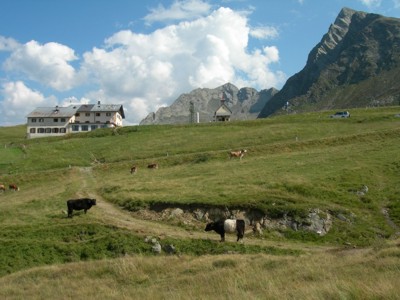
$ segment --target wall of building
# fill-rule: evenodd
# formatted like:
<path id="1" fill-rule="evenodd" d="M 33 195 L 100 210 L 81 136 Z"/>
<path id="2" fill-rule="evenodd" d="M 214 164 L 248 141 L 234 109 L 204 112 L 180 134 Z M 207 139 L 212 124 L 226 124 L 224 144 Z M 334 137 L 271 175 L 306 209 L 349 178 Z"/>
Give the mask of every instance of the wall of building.
<path id="1" fill-rule="evenodd" d="M 70 118 L 28 118 L 27 123 L 27 138 L 51 137 L 64 135 L 70 133 L 86 132 L 95 130 L 99 128 L 105 128 L 114 127 L 114 124 L 118 126 L 122 126 L 122 117 L 119 113 L 113 112 L 108 113 L 104 112 L 95 113 L 93 112 L 88 113 L 80 112 L 79 115 L 75 115 Z"/>

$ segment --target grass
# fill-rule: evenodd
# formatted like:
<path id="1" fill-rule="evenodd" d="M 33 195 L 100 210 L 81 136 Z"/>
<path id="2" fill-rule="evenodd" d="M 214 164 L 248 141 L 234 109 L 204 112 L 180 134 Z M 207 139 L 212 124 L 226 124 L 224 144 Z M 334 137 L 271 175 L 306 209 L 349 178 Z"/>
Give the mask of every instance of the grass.
<path id="1" fill-rule="evenodd" d="M 167 298 L 178 299 L 240 299 L 244 298 L 263 299 L 397 299 L 400 267 L 399 259 L 400 251 L 396 244 L 386 244 L 378 249 L 370 250 L 341 250 L 294 257 L 273 256 L 266 254 L 255 254 L 245 255 L 233 254 L 212 256 L 208 255 L 199 256 L 171 256 L 151 257 L 139 255 L 97 262 L 81 262 L 37 268 L 0 278 L 0 297 L 10 299 L 36 299 L 51 298 L 55 295 L 62 295 L 62 298 L 87 299 L 163 299 Z"/>
<path id="2" fill-rule="evenodd" d="M 351 110 L 352 118 L 344 120 L 333 120 L 327 117 L 333 112 L 299 114 L 252 121 L 171 126 L 134 126 L 111 130 L 101 129 L 93 132 L 62 137 L 25 140 L 25 126 L 0 127 L 0 183 L 7 185 L 13 181 L 22 188 L 19 192 L 6 191 L 0 194 L 0 297 L 8 299 L 33 298 L 51 298 L 62 293 L 67 298 L 100 298 L 114 299 L 149 298 L 162 299 L 167 297 L 204 299 L 210 297 L 229 298 L 305 298 L 309 299 L 334 298 L 395 299 L 398 291 L 399 265 L 398 240 L 391 241 L 400 225 L 399 174 L 400 119 L 393 115 L 399 113 L 399 107 Z M 230 242 L 220 244 L 216 235 L 203 236 L 202 224 L 199 228 L 132 219 L 128 212 L 160 203 L 168 205 L 223 206 L 258 209 L 276 219 L 285 215 L 302 219 L 311 208 L 333 215 L 333 228 L 323 237 L 303 231 L 283 230 L 265 230 L 263 237 L 247 236 L 245 245 Z M 78 213 L 70 220 L 65 214 L 67 198 L 95 196 L 100 202 L 86 214 Z M 154 255 L 143 236 L 154 234 L 162 244 L 174 244 L 179 255 Z M 227 151 L 248 148 L 248 154 L 241 161 L 228 158 Z M 356 192 L 363 184 L 369 187 L 368 193 L 360 197 Z M 145 167 L 152 162 L 160 163 L 159 170 L 150 170 Z M 139 166 L 137 174 L 131 175 L 129 171 L 132 164 Z M 382 212 L 383 207 L 388 210 L 390 221 Z M 127 209 L 123 214 L 119 207 Z"/>

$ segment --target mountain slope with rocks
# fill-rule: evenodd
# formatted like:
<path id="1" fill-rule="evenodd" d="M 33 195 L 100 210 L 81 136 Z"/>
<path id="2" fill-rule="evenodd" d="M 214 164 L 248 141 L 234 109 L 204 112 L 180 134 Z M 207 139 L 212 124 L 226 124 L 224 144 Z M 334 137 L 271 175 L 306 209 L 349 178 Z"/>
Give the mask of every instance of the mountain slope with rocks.
<path id="1" fill-rule="evenodd" d="M 199 114 L 199 122 L 203 123 L 213 121 L 215 111 L 220 107 L 222 96 L 226 106 L 232 111 L 231 120 L 241 120 L 256 119 L 265 104 L 279 91 L 274 88 L 258 91 L 252 88 L 247 87 L 239 89 L 233 84 L 228 83 L 214 89 L 203 88 L 196 89 L 187 94 L 183 94 L 176 99 L 172 105 L 160 108 L 157 112 L 150 113 L 147 117 L 140 122 L 140 125 L 161 124 L 182 124 L 189 123 L 191 119 L 191 115 L 190 111 L 192 102 L 194 112 Z"/>
<path id="2" fill-rule="evenodd" d="M 397 79 L 400 74 L 400 19 L 387 17 L 379 15 L 357 11 L 347 8 L 343 8 L 336 19 L 322 39 L 310 52 L 306 65 L 300 72 L 289 78 L 284 87 L 265 105 L 258 118 L 266 117 L 281 112 L 289 103 L 289 108 L 292 112 L 317 111 L 331 109 L 390 105 L 400 105 L 400 83 Z"/>

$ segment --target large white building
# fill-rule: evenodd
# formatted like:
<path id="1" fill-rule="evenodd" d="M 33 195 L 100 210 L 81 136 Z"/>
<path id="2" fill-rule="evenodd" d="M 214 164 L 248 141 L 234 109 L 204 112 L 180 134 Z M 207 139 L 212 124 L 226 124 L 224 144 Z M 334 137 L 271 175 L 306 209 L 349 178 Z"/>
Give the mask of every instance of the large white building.
<path id="1" fill-rule="evenodd" d="M 85 132 L 94 130 L 98 128 L 105 128 L 122 126 L 122 121 L 125 117 L 124 110 L 122 105 L 108 104 L 101 104 L 100 101 L 96 104 L 77 104 L 66 107 L 39 107 L 27 115 L 27 138 L 32 138 L 54 136 L 60 136 L 69 133 Z"/>

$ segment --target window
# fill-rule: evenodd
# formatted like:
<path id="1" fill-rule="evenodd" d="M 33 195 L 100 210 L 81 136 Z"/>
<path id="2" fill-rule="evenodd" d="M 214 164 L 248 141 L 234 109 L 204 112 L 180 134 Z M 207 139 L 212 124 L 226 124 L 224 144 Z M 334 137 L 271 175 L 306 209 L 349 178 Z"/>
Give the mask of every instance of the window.
<path id="1" fill-rule="evenodd" d="M 52 128 L 52 133 L 59 133 L 59 128 Z"/>
<path id="2" fill-rule="evenodd" d="M 97 129 L 97 125 L 91 125 L 91 130 L 96 130 Z"/>
<path id="3" fill-rule="evenodd" d="M 87 117 L 90 117 L 90 113 L 85 113 L 86 118 Z"/>
<path id="4" fill-rule="evenodd" d="M 60 128 L 59 132 L 62 133 L 66 133 L 66 128 Z"/>
<path id="5" fill-rule="evenodd" d="M 54 122 L 58 122 L 58 118 L 54 118 L 53 121 Z"/>
<path id="6" fill-rule="evenodd" d="M 38 122 L 39 121 L 41 123 L 45 122 L 44 121 L 44 119 L 43 118 L 39 118 Z"/>
<path id="7" fill-rule="evenodd" d="M 75 116 L 78 117 L 80 116 L 80 113 L 76 113 Z"/>
<path id="8" fill-rule="evenodd" d="M 84 131 L 88 131 L 88 127 L 89 129 L 88 125 L 82 125 L 81 130 Z"/>
<path id="9" fill-rule="evenodd" d="M 32 118 L 31 121 L 32 123 L 36 123 L 36 118 Z"/>
<path id="10" fill-rule="evenodd" d="M 36 128 L 30 128 L 30 133 L 34 133 L 32 134 L 36 133 Z"/>
<path id="11" fill-rule="evenodd" d="M 111 114 L 112 113 L 108 112 L 107 111 L 106 116 L 111 116 Z"/>
<path id="12" fill-rule="evenodd" d="M 101 113 L 96 113 L 96 117 L 97 115 L 99 118 L 100 114 Z"/>
<path id="13" fill-rule="evenodd" d="M 45 131 L 45 129 L 43 128 L 38 128 L 38 133 L 44 133 Z"/>
<path id="14" fill-rule="evenodd" d="M 51 128 L 45 128 L 45 133 L 51 133 Z"/>
<path id="15" fill-rule="evenodd" d="M 79 131 L 79 125 L 72 125 L 72 131 L 76 131 L 74 132 Z"/>
<path id="16" fill-rule="evenodd" d="M 87 123 L 91 123 L 88 121 L 84 122 Z"/>
<path id="17" fill-rule="evenodd" d="M 62 122 L 66 122 L 66 119 L 65 118 L 61 118 L 60 121 Z"/>

